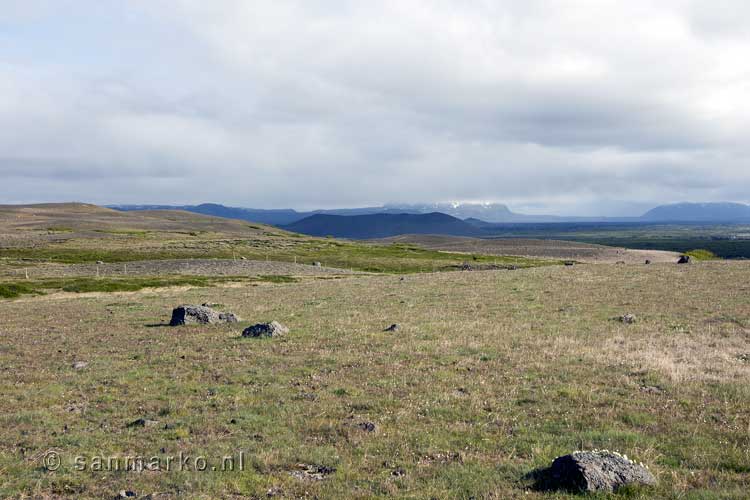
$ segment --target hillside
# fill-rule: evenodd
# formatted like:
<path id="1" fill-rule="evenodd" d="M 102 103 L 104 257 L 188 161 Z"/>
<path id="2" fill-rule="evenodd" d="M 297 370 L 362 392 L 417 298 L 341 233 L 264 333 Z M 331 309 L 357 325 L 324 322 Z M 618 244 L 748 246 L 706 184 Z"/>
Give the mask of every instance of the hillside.
<path id="1" fill-rule="evenodd" d="M 31 277 L 88 274 L 113 270 L 108 267 L 95 268 L 90 265 L 100 261 L 106 265 L 140 261 L 167 261 L 180 262 L 191 259 L 225 259 L 228 269 L 238 269 L 238 274 L 247 275 L 243 267 L 231 262 L 239 260 L 309 264 L 320 261 L 321 267 L 373 272 L 396 272 L 403 273 L 452 270 L 461 265 L 466 256 L 421 249 L 370 244 L 304 236 L 271 226 L 180 211 L 163 210 L 123 212 L 86 204 L 59 204 L 51 205 L 0 206 L 0 275 L 17 276 L 28 271 Z M 494 257 L 488 257 L 482 262 L 519 267 L 550 264 L 545 262 L 522 258 L 510 258 L 499 261 Z M 129 272 L 153 267 L 130 265 Z M 118 273 L 124 272 L 124 266 L 113 266 Z M 174 264 L 163 264 L 162 269 L 171 270 Z M 57 271 L 48 268 L 65 265 Z M 204 269 L 215 269 L 210 266 L 200 265 Z M 85 265 L 81 269 L 68 266 Z"/>
<path id="2" fill-rule="evenodd" d="M 381 238 L 403 234 L 444 234 L 462 236 L 473 236 L 481 234 L 481 231 L 470 224 L 454 217 L 440 213 L 428 214 L 378 214 L 353 216 L 315 215 L 283 227 L 290 231 L 316 236 L 329 236 L 345 238 L 362 239 Z"/>

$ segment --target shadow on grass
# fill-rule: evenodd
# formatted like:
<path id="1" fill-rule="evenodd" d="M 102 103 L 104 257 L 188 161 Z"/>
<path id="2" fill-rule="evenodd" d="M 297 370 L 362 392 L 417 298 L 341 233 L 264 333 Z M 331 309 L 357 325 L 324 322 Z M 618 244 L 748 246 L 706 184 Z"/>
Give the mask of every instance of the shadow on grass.
<path id="1" fill-rule="evenodd" d="M 526 483 L 530 483 L 530 488 L 535 491 L 542 492 L 563 491 L 571 493 L 579 493 L 582 491 L 573 484 L 567 485 L 561 485 L 558 477 L 556 481 L 553 477 L 551 467 L 540 467 L 529 472 L 522 477 L 522 481 Z"/>

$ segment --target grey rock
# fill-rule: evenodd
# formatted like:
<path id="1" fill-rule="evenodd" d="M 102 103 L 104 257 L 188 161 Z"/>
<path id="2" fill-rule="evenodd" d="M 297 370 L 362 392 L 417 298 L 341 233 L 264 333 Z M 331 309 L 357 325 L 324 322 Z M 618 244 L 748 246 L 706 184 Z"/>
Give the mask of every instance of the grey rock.
<path id="1" fill-rule="evenodd" d="M 376 425 L 372 422 L 366 421 L 358 423 L 358 427 L 365 432 L 374 432 L 376 429 Z"/>
<path id="2" fill-rule="evenodd" d="M 640 389 L 642 392 L 656 394 L 660 394 L 664 392 L 665 391 L 661 388 L 656 386 L 642 386 Z"/>
<path id="3" fill-rule="evenodd" d="M 159 421 L 142 418 L 140 418 L 127 424 L 127 428 L 132 428 L 139 427 L 143 428 L 148 427 L 153 427 L 159 424 Z"/>
<path id="4" fill-rule="evenodd" d="M 656 480 L 652 473 L 644 466 L 631 461 L 625 456 L 615 452 L 594 450 L 596 451 L 578 451 L 571 454 L 556 458 L 549 469 L 544 472 L 546 489 L 560 489 L 572 491 L 591 492 L 613 492 L 624 485 L 656 485 Z"/>
<path id="5" fill-rule="evenodd" d="M 681 255 L 677 263 L 680 264 L 689 264 L 690 262 L 690 256 L 686 255 Z"/>
<path id="6" fill-rule="evenodd" d="M 222 313 L 204 305 L 200 306 L 188 305 L 182 305 L 173 310 L 170 326 L 175 326 L 193 324 L 235 323 L 239 320 L 233 313 Z"/>
<path id="7" fill-rule="evenodd" d="M 260 337 L 276 337 L 283 336 L 289 333 L 289 329 L 283 325 L 275 321 L 268 323 L 262 323 L 251 326 L 247 328 L 242 332 L 242 336 L 255 338 Z"/>
<path id="8" fill-rule="evenodd" d="M 638 318 L 634 315 L 629 313 L 624 315 L 619 318 L 619 321 L 625 324 L 632 324 L 636 322 Z"/>
<path id="9" fill-rule="evenodd" d="M 292 471 L 291 470 L 290 475 L 295 478 L 301 480 L 307 480 L 320 481 L 326 478 L 326 476 L 330 475 L 336 472 L 336 468 L 322 465 L 310 464 L 297 464 L 298 470 Z"/>

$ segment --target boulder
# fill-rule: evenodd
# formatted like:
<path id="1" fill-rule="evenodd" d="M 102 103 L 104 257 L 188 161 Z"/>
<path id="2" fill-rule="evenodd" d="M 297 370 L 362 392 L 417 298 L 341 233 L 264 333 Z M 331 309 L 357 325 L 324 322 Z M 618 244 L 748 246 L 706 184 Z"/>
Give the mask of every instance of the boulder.
<path id="1" fill-rule="evenodd" d="M 283 336 L 289 333 L 289 329 L 283 325 L 275 321 L 268 323 L 263 323 L 254 325 L 247 328 L 242 332 L 242 336 L 255 338 L 260 337 L 276 337 Z"/>
<path id="2" fill-rule="evenodd" d="M 545 489 L 563 490 L 585 492 L 613 492 L 624 485 L 656 485 L 656 480 L 652 473 L 642 464 L 638 464 L 630 460 L 625 456 L 615 452 L 594 450 L 595 451 L 578 451 L 555 459 L 550 467 L 543 472 L 545 484 Z"/>
<path id="3" fill-rule="evenodd" d="M 681 255 L 677 263 L 680 264 L 689 264 L 690 262 L 690 256 L 686 255 Z"/>
<path id="4" fill-rule="evenodd" d="M 190 305 L 182 305 L 173 310 L 170 326 L 194 324 L 236 323 L 239 319 L 232 313 L 221 313 L 205 305 L 198 306 Z"/>

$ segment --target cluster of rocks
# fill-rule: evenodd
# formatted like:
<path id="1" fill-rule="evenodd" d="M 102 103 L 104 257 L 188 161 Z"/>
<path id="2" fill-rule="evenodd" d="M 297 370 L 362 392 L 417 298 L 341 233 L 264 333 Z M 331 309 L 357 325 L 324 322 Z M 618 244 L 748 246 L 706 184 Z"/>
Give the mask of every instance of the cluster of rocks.
<path id="1" fill-rule="evenodd" d="M 235 314 L 226 312 L 219 312 L 212 308 L 210 304 L 204 304 L 200 306 L 188 305 L 183 305 L 176 307 L 173 311 L 170 326 L 175 326 L 197 324 L 237 323 L 239 319 Z M 285 336 L 289 333 L 290 329 L 275 320 L 267 323 L 261 323 L 253 325 L 243 330 L 242 337 L 249 338 L 259 338 L 263 337 L 274 338 Z M 386 332 L 395 332 L 401 329 L 400 325 L 396 324 L 392 324 L 385 329 Z M 74 369 L 82 369 L 87 365 L 84 363 L 74 365 Z"/>
<path id="2" fill-rule="evenodd" d="M 183 305 L 176 307 L 173 311 L 170 326 L 174 326 L 198 324 L 238 323 L 239 319 L 235 314 L 227 312 L 219 312 L 212 308 L 210 304 L 204 304 L 199 306 L 189 305 Z M 242 337 L 279 337 L 289 333 L 289 329 L 276 321 L 268 323 L 260 323 L 246 328 L 242 333 Z"/>

